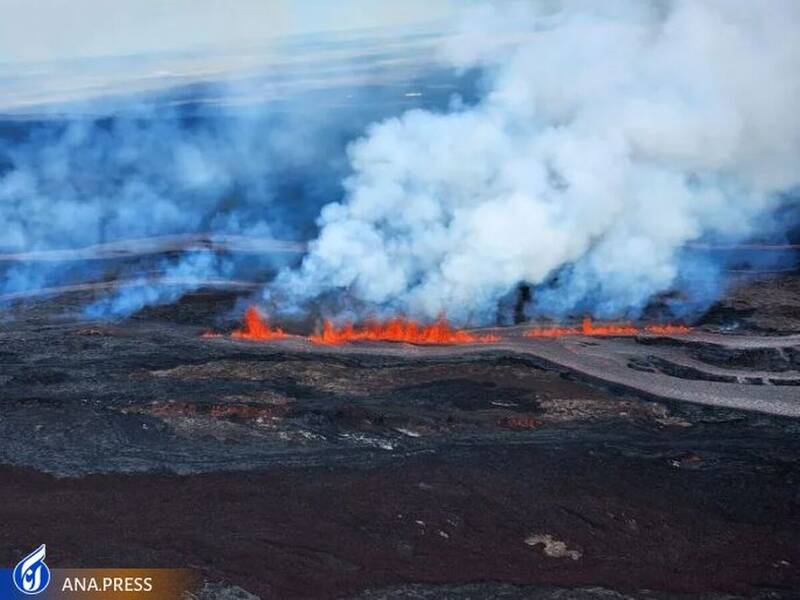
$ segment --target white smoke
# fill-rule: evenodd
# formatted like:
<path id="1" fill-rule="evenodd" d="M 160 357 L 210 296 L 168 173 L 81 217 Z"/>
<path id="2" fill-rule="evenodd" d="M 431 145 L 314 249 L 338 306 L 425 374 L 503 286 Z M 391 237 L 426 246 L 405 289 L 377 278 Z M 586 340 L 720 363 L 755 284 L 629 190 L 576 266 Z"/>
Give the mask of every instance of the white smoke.
<path id="1" fill-rule="evenodd" d="M 776 195 L 800 183 L 800 4 L 795 0 L 604 0 L 564 0 L 479 6 L 467 18 L 461 33 L 451 39 L 443 53 L 456 68 L 485 68 L 490 88 L 477 106 L 462 106 L 456 98 L 447 114 L 415 110 L 375 125 L 349 149 L 353 173 L 346 183 L 346 200 L 324 207 L 319 220 L 321 231 L 300 270 L 283 273 L 273 290 L 297 302 L 340 289 L 372 307 L 432 318 L 443 310 L 456 319 L 492 317 L 498 300 L 519 282 L 538 284 L 559 272 L 558 283 L 541 297 L 552 311 L 589 304 L 600 314 L 623 314 L 638 311 L 651 295 L 677 286 L 689 268 L 680 259 L 686 242 L 701 239 L 737 240 L 751 235 L 759 217 L 776 204 Z"/>

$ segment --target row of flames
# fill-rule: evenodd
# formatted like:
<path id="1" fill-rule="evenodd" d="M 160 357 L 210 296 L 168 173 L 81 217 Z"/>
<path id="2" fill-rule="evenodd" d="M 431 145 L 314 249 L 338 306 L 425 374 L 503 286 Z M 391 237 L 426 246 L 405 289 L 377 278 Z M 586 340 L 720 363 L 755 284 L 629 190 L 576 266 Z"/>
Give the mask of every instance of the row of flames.
<path id="1" fill-rule="evenodd" d="M 690 332 L 691 328 L 686 326 L 669 324 L 663 325 L 651 325 L 643 327 L 639 327 L 627 324 L 615 324 L 595 325 L 589 317 L 585 317 L 579 327 L 540 327 L 534 328 L 525 333 L 525 337 L 542 338 L 555 338 L 572 335 L 593 336 L 635 336 L 643 333 L 660 334 L 680 334 Z"/>
<path id="2" fill-rule="evenodd" d="M 472 333 L 452 326 L 442 317 L 433 324 L 424 325 L 402 318 L 395 318 L 384 322 L 372 321 L 359 326 L 348 324 L 337 328 L 331 321 L 325 321 L 321 333 L 308 337 L 310 341 L 320 344 L 335 345 L 358 341 L 375 341 L 398 342 L 426 345 L 484 343 L 500 341 L 500 336 Z M 597 325 L 587 316 L 579 327 L 537 327 L 526 332 L 524 336 L 534 338 L 556 338 L 573 335 L 590 336 L 633 336 L 645 333 L 670 335 L 688 333 L 692 328 L 680 325 L 654 325 L 639 327 L 627 324 L 613 324 Z M 261 315 L 256 307 L 252 306 L 245 311 L 243 327 L 230 335 L 235 339 L 261 341 L 280 340 L 290 336 L 284 330 L 271 326 Z M 206 333 L 204 337 L 220 337 L 220 334 Z"/>

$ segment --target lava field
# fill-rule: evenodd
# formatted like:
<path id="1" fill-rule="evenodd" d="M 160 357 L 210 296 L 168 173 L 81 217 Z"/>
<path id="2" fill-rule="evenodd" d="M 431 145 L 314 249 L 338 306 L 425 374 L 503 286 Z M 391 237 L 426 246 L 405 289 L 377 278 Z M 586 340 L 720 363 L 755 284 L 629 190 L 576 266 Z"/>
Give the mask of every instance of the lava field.
<path id="1" fill-rule="evenodd" d="M 201 573 L 211 598 L 215 589 L 279 598 L 682 598 L 791 598 L 800 585 L 800 420 L 800 315 L 786 306 L 800 306 L 800 277 L 780 276 L 742 283 L 688 332 L 530 338 L 530 325 L 479 330 L 485 341 L 448 346 L 368 341 L 324 344 L 289 334 L 267 342 L 231 337 L 248 290 L 204 289 L 116 322 L 86 320 L 78 310 L 103 290 L 71 290 L 12 305 L 0 327 L 0 456 L 2 463 L 0 558 L 10 563 L 26 548 L 46 538 L 53 563 L 79 566 L 187 566 Z"/>

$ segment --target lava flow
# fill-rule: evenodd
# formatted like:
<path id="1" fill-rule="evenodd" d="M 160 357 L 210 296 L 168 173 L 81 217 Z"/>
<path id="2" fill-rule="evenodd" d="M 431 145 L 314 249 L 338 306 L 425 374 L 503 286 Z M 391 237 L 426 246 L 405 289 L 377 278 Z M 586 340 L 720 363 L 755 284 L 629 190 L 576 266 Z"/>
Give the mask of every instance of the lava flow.
<path id="1" fill-rule="evenodd" d="M 631 336 L 646 333 L 667 335 L 672 334 L 681 334 L 690 332 L 692 328 L 681 325 L 654 325 L 639 327 L 627 324 L 594 325 L 590 317 L 585 317 L 580 327 L 545 327 L 533 328 L 525 333 L 525 337 L 542 338 L 556 338 L 571 335 L 596 336 Z"/>
<path id="2" fill-rule="evenodd" d="M 415 344 L 432 345 L 476 343 L 498 341 L 499 337 L 488 335 L 478 335 L 462 330 L 453 328 L 443 317 L 431 325 L 422 325 L 410 320 L 402 318 L 397 318 L 382 322 L 371 322 L 359 327 L 349 324 L 339 328 L 335 327 L 330 321 L 325 321 L 322 333 L 309 337 L 312 342 L 323 344 L 341 344 L 356 341 L 377 341 L 402 342 Z"/>
<path id="3" fill-rule="evenodd" d="M 262 317 L 256 307 L 251 306 L 245 311 L 244 324 L 242 329 L 234 331 L 230 336 L 236 339 L 253 340 L 261 341 L 281 339 L 286 338 L 287 334 L 281 329 L 271 327 Z"/>

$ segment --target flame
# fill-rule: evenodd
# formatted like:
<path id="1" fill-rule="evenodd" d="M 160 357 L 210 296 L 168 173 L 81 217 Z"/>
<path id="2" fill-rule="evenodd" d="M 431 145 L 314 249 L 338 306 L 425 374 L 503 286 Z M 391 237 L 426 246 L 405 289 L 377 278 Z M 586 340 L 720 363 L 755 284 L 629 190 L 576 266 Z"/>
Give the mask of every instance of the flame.
<path id="1" fill-rule="evenodd" d="M 692 328 L 681 325 L 655 325 L 640 327 L 627 324 L 617 324 L 595 325 L 589 316 L 584 318 L 580 327 L 545 327 L 533 328 L 525 333 L 525 337 L 542 338 L 556 338 L 571 335 L 598 336 L 632 336 L 644 333 L 663 334 L 681 334 L 690 332 Z"/>
<path id="2" fill-rule="evenodd" d="M 243 328 L 235 331 L 230 336 L 236 339 L 266 341 L 286 338 L 287 334 L 281 328 L 272 328 L 260 314 L 256 307 L 251 306 L 246 309 Z"/>
<path id="3" fill-rule="evenodd" d="M 396 318 L 383 322 L 369 322 L 359 328 L 350 323 L 338 328 L 329 321 L 325 321 L 322 332 L 309 338 L 313 342 L 323 344 L 339 344 L 357 341 L 382 341 L 432 345 L 443 344 L 459 344 L 489 342 L 498 341 L 500 337 L 488 335 L 477 335 L 467 331 L 453 328 L 446 319 L 442 318 L 430 325 L 422 325 L 413 321 L 402 318 Z"/>
<path id="4" fill-rule="evenodd" d="M 440 345 L 496 342 L 502 339 L 496 335 L 477 334 L 461 329 L 454 328 L 444 317 L 440 317 L 435 323 L 424 325 L 405 318 L 394 318 L 383 322 L 373 321 L 357 326 L 349 323 L 337 328 L 331 321 L 325 320 L 321 333 L 308 337 L 310 341 L 318 344 L 335 345 L 358 341 L 375 341 L 398 342 L 425 345 Z M 596 325 L 590 317 L 585 317 L 580 326 L 568 327 L 539 327 L 528 330 L 524 335 L 531 338 L 555 338 L 574 335 L 593 336 L 632 336 L 644 333 L 668 335 L 689 333 L 692 329 L 688 326 L 667 324 L 639 327 L 629 324 L 608 324 Z M 249 306 L 245 313 L 243 327 L 230 335 L 233 339 L 264 341 L 283 339 L 289 337 L 282 329 L 270 326 L 255 306 Z M 217 338 L 223 335 L 213 332 L 204 332 L 202 338 Z"/>

